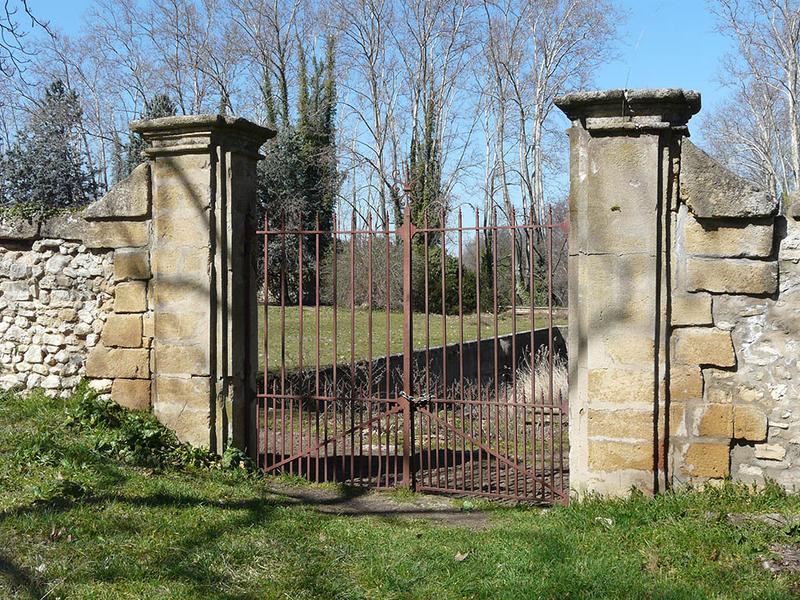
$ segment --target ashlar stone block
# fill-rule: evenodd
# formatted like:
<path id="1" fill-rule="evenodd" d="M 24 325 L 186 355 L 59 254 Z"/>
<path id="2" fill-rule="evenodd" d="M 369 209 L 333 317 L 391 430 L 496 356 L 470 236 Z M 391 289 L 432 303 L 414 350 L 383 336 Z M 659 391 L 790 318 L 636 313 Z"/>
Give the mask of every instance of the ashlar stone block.
<path id="1" fill-rule="evenodd" d="M 704 407 L 697 429 L 697 434 L 702 437 L 712 437 L 731 438 L 733 434 L 733 407 L 729 404 L 711 404 Z"/>
<path id="2" fill-rule="evenodd" d="M 682 293 L 678 292 L 673 294 L 671 307 L 671 322 L 673 326 L 698 325 L 709 325 L 713 324 L 712 310 L 712 300 L 710 295 L 705 293 Z"/>
<path id="3" fill-rule="evenodd" d="M 766 414 L 760 409 L 754 406 L 738 405 L 733 405 L 733 421 L 734 425 L 733 438 L 757 442 L 765 440 L 767 436 L 768 423 Z"/>
<path id="4" fill-rule="evenodd" d="M 114 309 L 116 313 L 137 313 L 147 311 L 147 284 L 143 281 L 131 281 L 117 284 L 114 290 Z"/>
<path id="5" fill-rule="evenodd" d="M 604 437 L 608 438 L 645 440 L 652 437 L 654 416 L 652 410 L 639 411 L 633 410 L 597 410 L 589 409 L 588 428 L 590 437 Z"/>
<path id="6" fill-rule="evenodd" d="M 703 381 L 702 372 L 699 367 L 674 365 L 670 368 L 670 400 L 676 402 L 691 400 L 701 399 L 703 394 Z"/>
<path id="7" fill-rule="evenodd" d="M 155 366 L 159 374 L 188 376 L 193 375 L 208 375 L 210 371 L 207 351 L 200 345 L 172 345 L 160 343 L 156 337 L 155 352 Z"/>
<path id="8" fill-rule="evenodd" d="M 691 327 L 678 329 L 674 333 L 675 363 L 681 365 L 711 365 L 719 367 L 731 367 L 736 365 L 736 358 L 730 332 L 711 327 Z"/>
<path id="9" fill-rule="evenodd" d="M 88 222 L 83 240 L 84 245 L 88 248 L 106 248 L 141 247 L 147 246 L 149 239 L 149 223 L 145 221 L 96 221 Z"/>
<path id="10" fill-rule="evenodd" d="M 139 348 L 142 344 L 142 317 L 138 314 L 111 314 L 107 318 L 101 337 L 101 341 L 105 346 L 111 347 Z"/>
<path id="11" fill-rule="evenodd" d="M 112 385 L 111 392 L 112 400 L 119 405 L 132 410 L 149 410 L 151 402 L 151 382 L 146 379 L 115 379 Z"/>
<path id="12" fill-rule="evenodd" d="M 704 220 L 700 221 L 688 215 L 684 228 L 684 241 L 685 251 L 689 254 L 708 257 L 752 257 L 763 258 L 768 257 L 772 253 L 774 233 L 772 220 L 761 220 L 754 222 L 746 222 L 731 220 Z"/>
<path id="13" fill-rule="evenodd" d="M 151 277 L 149 253 L 146 249 L 129 249 L 119 249 L 114 252 L 114 277 L 116 281 L 127 280 L 146 280 Z"/>
<path id="14" fill-rule="evenodd" d="M 590 404 L 598 403 L 620 405 L 631 404 L 651 405 L 653 401 L 654 389 L 654 378 L 652 370 L 612 369 L 591 369 L 588 373 L 588 391 Z"/>
<path id="15" fill-rule="evenodd" d="M 653 470 L 653 442 L 645 442 L 637 443 L 614 441 L 605 441 L 589 439 L 589 468 L 594 471 L 611 472 L 627 469 L 642 470 Z"/>
<path id="16" fill-rule="evenodd" d="M 758 295 L 771 294 L 776 291 L 778 279 L 778 265 L 776 261 L 765 261 L 742 259 L 713 259 L 691 258 L 687 260 L 687 286 L 689 291 L 705 291 L 714 293 Z"/>
<path id="17" fill-rule="evenodd" d="M 682 469 L 685 474 L 696 477 L 721 478 L 728 476 L 730 469 L 730 445 L 725 443 L 695 443 L 688 446 L 683 462 Z"/>
<path id="18" fill-rule="evenodd" d="M 149 362 L 149 353 L 148 349 L 108 348 L 100 343 L 89 352 L 85 365 L 86 375 L 93 378 L 113 378 L 148 379 L 150 375 Z"/>

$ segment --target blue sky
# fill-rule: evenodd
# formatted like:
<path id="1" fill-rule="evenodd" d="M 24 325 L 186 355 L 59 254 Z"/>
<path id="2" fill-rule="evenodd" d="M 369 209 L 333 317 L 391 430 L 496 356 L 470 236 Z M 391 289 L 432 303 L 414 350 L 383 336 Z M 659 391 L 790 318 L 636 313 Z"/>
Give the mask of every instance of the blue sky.
<path id="1" fill-rule="evenodd" d="M 629 18 L 623 30 L 619 59 L 601 69 L 596 78 L 596 88 L 684 87 L 702 92 L 704 106 L 711 107 L 721 99 L 722 93 L 715 79 L 720 59 L 727 49 L 727 42 L 714 31 L 714 22 L 704 0 L 619 0 L 618 4 L 628 12 Z M 35 13 L 46 19 L 63 31 L 74 32 L 80 28 L 82 16 L 91 0 L 31 0 L 30 4 Z"/>
<path id="2" fill-rule="evenodd" d="M 600 69 L 594 78 L 596 89 L 628 88 L 677 87 L 701 92 L 703 106 L 706 111 L 723 100 L 726 92 L 718 85 L 717 78 L 721 59 L 729 47 L 729 43 L 714 30 L 714 19 L 707 5 L 707 0 L 617 0 L 617 4 L 627 13 L 628 19 L 622 27 L 618 59 Z M 36 14 L 66 33 L 76 32 L 81 28 L 83 16 L 92 0 L 28 0 Z M 690 125 L 694 141 L 703 144 L 696 117 Z M 567 188 L 567 172 L 555 182 L 556 188 Z M 466 198 L 472 194 L 460 190 Z M 564 128 L 569 125 L 564 118 Z"/>

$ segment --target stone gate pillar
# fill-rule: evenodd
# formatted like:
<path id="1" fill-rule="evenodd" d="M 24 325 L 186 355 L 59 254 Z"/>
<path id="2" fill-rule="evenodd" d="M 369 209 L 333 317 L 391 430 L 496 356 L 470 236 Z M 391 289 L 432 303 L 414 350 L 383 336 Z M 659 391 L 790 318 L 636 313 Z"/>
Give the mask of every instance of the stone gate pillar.
<path id="1" fill-rule="evenodd" d="M 558 99 L 556 104 L 570 119 L 570 236 L 569 240 L 570 484 L 576 493 L 625 494 L 634 486 L 650 493 L 664 488 L 665 440 L 669 440 L 669 419 L 665 419 L 665 381 L 669 381 L 668 308 L 672 211 L 677 203 L 676 162 L 680 156 L 680 141 L 687 133 L 687 122 L 700 108 L 699 93 L 672 89 L 626 91 L 620 90 L 572 94 Z"/>
<path id="2" fill-rule="evenodd" d="M 132 123 L 130 127 L 148 142 L 146 153 L 151 161 L 152 193 L 152 225 L 150 255 L 151 278 L 148 292 L 152 309 L 153 347 L 151 354 L 152 409 L 161 422 L 176 431 L 181 440 L 219 452 L 230 443 L 242 447 L 246 446 L 248 402 L 255 389 L 257 358 L 255 252 L 256 163 L 259 158 L 258 149 L 275 132 L 247 121 L 215 115 L 169 117 Z"/>

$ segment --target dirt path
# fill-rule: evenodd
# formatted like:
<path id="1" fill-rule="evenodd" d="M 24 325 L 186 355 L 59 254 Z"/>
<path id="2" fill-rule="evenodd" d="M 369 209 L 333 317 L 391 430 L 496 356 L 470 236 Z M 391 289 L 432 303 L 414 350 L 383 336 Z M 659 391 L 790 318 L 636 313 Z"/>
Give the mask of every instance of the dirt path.
<path id="1" fill-rule="evenodd" d="M 447 497 L 421 494 L 411 494 L 407 497 L 397 497 L 391 493 L 353 488 L 345 489 L 324 486 L 306 485 L 293 486 L 276 483 L 269 483 L 266 488 L 271 492 L 287 499 L 287 503 L 308 505 L 321 513 L 357 517 L 375 517 L 421 519 L 447 526 L 465 527 L 474 530 L 488 529 L 491 525 L 489 517 L 485 511 L 477 510 L 462 510 L 459 502 Z"/>

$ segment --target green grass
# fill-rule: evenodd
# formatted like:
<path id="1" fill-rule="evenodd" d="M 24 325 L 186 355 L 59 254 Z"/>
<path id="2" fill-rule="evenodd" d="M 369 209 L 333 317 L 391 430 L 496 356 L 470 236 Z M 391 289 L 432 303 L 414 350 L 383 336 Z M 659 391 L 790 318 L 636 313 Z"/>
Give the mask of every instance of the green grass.
<path id="1" fill-rule="evenodd" d="M 337 310 L 336 355 L 338 363 L 349 363 L 351 359 L 351 322 L 355 322 L 354 355 L 356 361 L 368 359 L 370 353 L 369 326 L 369 310 L 358 308 L 351 312 L 348 307 Z M 387 340 L 389 336 L 389 354 L 402 353 L 403 316 L 401 312 L 390 312 L 388 328 L 385 310 L 376 309 L 372 311 L 372 357 L 386 356 Z M 284 322 L 286 367 L 292 369 L 299 366 L 300 310 L 296 305 L 285 308 Z M 431 315 L 428 322 L 430 347 L 441 346 L 444 341 L 450 344 L 459 342 L 460 327 L 458 314 L 447 316 L 445 325 L 440 315 Z M 319 323 L 320 341 L 320 364 L 324 366 L 333 364 L 334 337 L 333 328 L 334 320 L 332 307 L 320 307 Z M 281 309 L 277 306 L 268 306 L 268 319 L 270 330 L 268 350 L 270 370 L 278 370 L 280 365 L 282 339 L 281 332 Z M 303 362 L 306 367 L 316 365 L 316 308 L 303 308 Z M 426 323 L 424 314 L 414 314 L 414 349 L 426 348 Z M 478 325 L 477 315 L 471 314 L 463 317 L 464 341 L 477 339 Z M 497 325 L 498 335 L 504 335 L 512 332 L 512 316 L 509 311 L 498 314 Z M 494 336 L 494 317 L 485 313 L 481 320 L 481 338 L 485 339 Z M 265 328 L 263 307 L 259 307 L 258 322 L 260 357 L 260 368 L 264 367 L 263 342 Z M 530 330 L 530 318 L 526 315 L 517 315 L 517 332 Z M 547 327 L 546 311 L 536 311 L 536 327 Z M 554 325 L 564 324 L 563 319 L 554 320 Z"/>
<path id="2" fill-rule="evenodd" d="M 379 515 L 360 517 L 319 514 L 312 506 L 294 504 L 290 497 L 268 491 L 267 482 L 241 469 L 149 467 L 121 463 L 96 448 L 98 437 L 91 430 L 66 427 L 65 410 L 74 408 L 76 401 L 50 400 L 37 393 L 28 398 L 0 394 L 0 598 L 139 599 L 319 599 L 606 598 L 793 598 L 800 590 L 798 575 L 772 575 L 759 566 L 771 543 L 800 544 L 798 529 L 775 528 L 761 523 L 731 524 L 727 513 L 800 512 L 800 496 L 788 496 L 772 487 L 756 495 L 733 485 L 698 492 L 670 493 L 651 500 L 637 496 L 625 501 L 588 501 L 551 509 L 506 507 L 482 501 L 453 502 L 473 511 L 484 510 L 489 526 L 481 531 Z M 469 553 L 463 562 L 453 557 Z"/>

